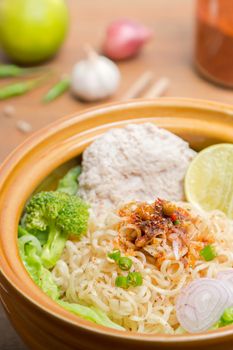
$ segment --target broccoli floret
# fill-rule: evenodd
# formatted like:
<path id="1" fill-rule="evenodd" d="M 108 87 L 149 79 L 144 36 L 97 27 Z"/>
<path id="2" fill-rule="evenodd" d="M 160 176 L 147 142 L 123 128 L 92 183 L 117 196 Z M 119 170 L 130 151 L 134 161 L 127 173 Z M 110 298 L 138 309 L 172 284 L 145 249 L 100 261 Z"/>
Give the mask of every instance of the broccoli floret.
<path id="1" fill-rule="evenodd" d="M 26 228 L 32 234 L 39 231 L 48 233 L 48 238 L 42 249 L 41 257 L 43 264 L 46 268 L 52 268 L 60 257 L 64 248 L 66 241 L 70 235 L 79 237 L 87 232 L 88 219 L 89 215 L 88 210 L 88 205 L 79 198 L 79 197 L 60 192 L 41 192 L 33 196 L 26 207 L 26 214 L 24 224 Z"/>

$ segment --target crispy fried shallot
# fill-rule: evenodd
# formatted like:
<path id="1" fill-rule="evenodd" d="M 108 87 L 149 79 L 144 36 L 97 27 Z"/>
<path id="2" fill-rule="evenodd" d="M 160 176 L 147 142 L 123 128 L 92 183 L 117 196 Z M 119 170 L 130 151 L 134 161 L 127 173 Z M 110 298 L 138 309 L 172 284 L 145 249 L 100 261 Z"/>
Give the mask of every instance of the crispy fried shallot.
<path id="1" fill-rule="evenodd" d="M 206 239 L 199 239 L 195 240 L 191 238 L 195 229 L 195 219 L 189 211 L 173 203 L 158 198 L 153 204 L 142 202 L 132 202 L 122 207 L 119 211 L 119 215 L 122 219 L 118 226 L 118 245 L 125 251 L 131 253 L 136 250 L 141 250 L 148 256 L 153 257 L 155 262 L 160 266 L 162 261 L 167 258 L 184 261 L 185 266 L 192 265 L 199 256 L 200 250 L 208 243 L 212 243 L 212 238 Z"/>

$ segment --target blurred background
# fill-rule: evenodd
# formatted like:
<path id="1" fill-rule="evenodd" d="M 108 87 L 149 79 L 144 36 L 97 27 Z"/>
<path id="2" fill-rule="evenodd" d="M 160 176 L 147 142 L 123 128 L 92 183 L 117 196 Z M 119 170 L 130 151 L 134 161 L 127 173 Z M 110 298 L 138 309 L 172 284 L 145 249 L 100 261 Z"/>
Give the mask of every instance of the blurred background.
<path id="1" fill-rule="evenodd" d="M 0 0 L 0 163 L 19 144 L 35 131 L 60 118 L 106 102 L 121 101 L 130 98 L 145 97 L 149 98 L 164 97 L 179 97 L 209 99 L 232 104 L 233 94 L 231 88 L 233 84 L 233 0 L 108 0 Z M 0 350 L 25 349 L 11 327 L 0 308 Z"/>

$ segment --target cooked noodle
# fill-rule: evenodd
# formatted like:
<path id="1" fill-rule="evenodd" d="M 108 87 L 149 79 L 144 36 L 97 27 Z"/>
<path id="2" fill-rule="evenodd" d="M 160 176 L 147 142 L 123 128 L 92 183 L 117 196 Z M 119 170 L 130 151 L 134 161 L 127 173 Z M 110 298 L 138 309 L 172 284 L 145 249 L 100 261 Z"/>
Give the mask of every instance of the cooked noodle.
<path id="1" fill-rule="evenodd" d="M 141 250 L 135 250 L 130 257 L 134 263 L 131 270 L 140 272 L 143 278 L 143 285 L 138 287 L 131 287 L 126 290 L 115 286 L 115 279 L 120 274 L 126 276 L 127 272 L 120 270 L 116 263 L 106 256 L 116 248 L 116 239 L 118 235 L 116 223 L 123 219 L 112 212 L 102 224 L 92 215 L 90 221 L 88 234 L 79 241 L 67 241 L 62 258 L 56 265 L 52 272 L 55 281 L 62 291 L 64 300 L 96 306 L 108 314 L 111 319 L 131 331 L 137 332 L 174 334 L 180 330 L 175 311 L 175 299 L 185 285 L 192 280 L 201 277 L 216 277 L 217 272 L 233 267 L 233 221 L 227 219 L 223 213 L 215 211 L 209 213 L 199 212 L 188 204 L 183 202 L 183 207 L 189 210 L 196 219 L 195 229 L 191 234 L 190 242 L 193 246 L 195 254 L 195 248 L 202 236 L 213 238 L 213 243 L 217 256 L 214 260 L 207 262 L 197 254 L 193 266 L 185 264 L 181 259 L 176 261 L 177 248 L 173 245 L 173 252 L 166 247 L 167 251 L 166 259 L 162 261 L 160 265 L 153 264 Z M 135 234 L 140 234 L 136 229 Z M 132 226 L 128 229 L 133 230 Z"/>

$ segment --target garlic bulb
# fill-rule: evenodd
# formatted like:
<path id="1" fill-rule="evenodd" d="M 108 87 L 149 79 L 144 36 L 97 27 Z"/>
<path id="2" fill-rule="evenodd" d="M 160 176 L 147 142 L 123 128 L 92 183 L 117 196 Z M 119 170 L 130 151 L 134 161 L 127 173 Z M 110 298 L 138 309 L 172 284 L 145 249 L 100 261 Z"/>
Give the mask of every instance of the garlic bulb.
<path id="1" fill-rule="evenodd" d="M 82 60 L 75 65 L 73 69 L 71 80 L 71 88 L 74 95 L 81 99 L 85 101 L 95 101 L 99 100 L 104 99 L 114 94 L 118 87 L 120 82 L 120 72 L 116 64 L 106 57 L 97 55 L 93 50 L 88 49 L 86 59 Z"/>

